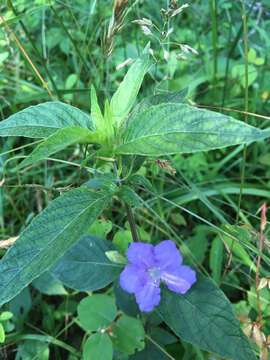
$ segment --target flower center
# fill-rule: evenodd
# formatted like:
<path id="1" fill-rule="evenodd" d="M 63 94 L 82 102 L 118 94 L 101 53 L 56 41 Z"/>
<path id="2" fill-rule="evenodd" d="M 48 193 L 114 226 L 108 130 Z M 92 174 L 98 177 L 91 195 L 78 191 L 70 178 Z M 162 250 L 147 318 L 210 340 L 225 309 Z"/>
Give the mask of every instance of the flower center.
<path id="1" fill-rule="evenodd" d="M 154 267 L 152 268 L 151 268 L 147 271 L 151 274 L 150 275 L 154 281 L 155 282 L 159 281 L 161 276 L 161 272 L 159 267 Z"/>

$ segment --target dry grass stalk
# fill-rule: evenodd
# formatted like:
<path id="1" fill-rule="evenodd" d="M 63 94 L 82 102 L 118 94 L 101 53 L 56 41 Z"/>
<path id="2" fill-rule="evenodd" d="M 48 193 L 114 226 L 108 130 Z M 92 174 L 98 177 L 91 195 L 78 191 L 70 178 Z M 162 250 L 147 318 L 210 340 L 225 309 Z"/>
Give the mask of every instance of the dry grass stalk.
<path id="1" fill-rule="evenodd" d="M 114 48 L 114 38 L 117 33 L 121 30 L 126 8 L 128 3 L 128 0 L 114 0 L 114 5 L 113 12 L 112 16 L 110 20 L 107 36 L 107 56 L 110 56 Z"/>
<path id="2" fill-rule="evenodd" d="M 20 237 L 18 236 L 14 237 L 12 237 L 8 239 L 4 240 L 0 240 L 0 249 L 7 249 Z"/>
<path id="3" fill-rule="evenodd" d="M 173 168 L 168 160 L 164 160 L 158 159 L 153 161 L 155 162 L 154 163 L 161 169 L 171 174 L 171 175 L 175 175 L 176 173 L 176 169 Z"/>

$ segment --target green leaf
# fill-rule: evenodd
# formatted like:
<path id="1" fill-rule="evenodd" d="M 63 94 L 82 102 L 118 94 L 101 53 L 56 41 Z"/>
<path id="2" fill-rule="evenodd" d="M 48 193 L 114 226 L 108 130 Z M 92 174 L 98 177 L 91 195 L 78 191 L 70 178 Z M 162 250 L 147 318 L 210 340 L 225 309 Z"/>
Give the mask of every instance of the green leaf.
<path id="1" fill-rule="evenodd" d="M 192 255 L 192 259 L 196 261 L 197 264 L 202 264 L 204 260 L 208 247 L 208 240 L 207 236 L 209 231 L 209 227 L 204 225 L 197 225 L 194 229 L 194 235 L 189 237 L 183 244 L 180 248 L 181 254 L 182 254 L 186 264 L 193 266 L 194 262 L 189 259 L 190 255 L 191 253 Z"/>
<path id="2" fill-rule="evenodd" d="M 49 346 L 46 342 L 42 341 L 29 340 L 25 340 L 23 344 L 19 346 L 17 355 L 16 356 L 15 360 L 31 360 L 35 359 L 42 360 L 47 360 L 49 359 L 50 351 Z"/>
<path id="3" fill-rule="evenodd" d="M 33 280 L 46 270 L 59 258 L 75 243 L 76 243 L 104 209 L 108 203 L 110 198 L 107 193 L 99 192 L 92 192 L 85 188 L 79 188 L 70 191 L 62 195 L 50 203 L 48 207 L 34 219 L 28 227 L 23 232 L 19 238 L 7 252 L 0 262 L 0 305 L 10 300 Z"/>
<path id="4" fill-rule="evenodd" d="M 145 334 L 143 326 L 140 320 L 133 318 L 134 317 L 122 316 L 116 323 L 114 327 L 113 334 L 113 341 L 115 348 L 119 350 L 125 354 L 130 355 L 134 353 L 136 349 L 141 350 L 143 349 L 145 345 L 144 340 Z"/>
<path id="5" fill-rule="evenodd" d="M 32 300 L 30 292 L 29 287 L 25 287 L 24 289 L 9 302 L 9 311 L 13 313 L 14 316 L 14 320 L 18 321 L 20 323 L 24 321 L 27 317 L 28 314 L 31 309 L 32 305 Z"/>
<path id="6" fill-rule="evenodd" d="M 86 298 L 82 299 L 78 306 L 78 312 L 79 320 L 83 328 L 87 331 L 94 331 L 101 330 L 108 327 L 112 323 L 115 318 L 117 314 L 117 310 L 114 299 L 108 295 L 100 294 L 93 294 L 95 295 L 84 297 Z"/>
<path id="7" fill-rule="evenodd" d="M 113 251 L 106 251 L 105 254 L 109 260 L 113 262 L 113 263 L 124 264 L 122 265 L 127 265 L 128 263 L 127 259 L 116 250 L 111 250 Z"/>
<path id="8" fill-rule="evenodd" d="M 103 131 L 105 126 L 103 116 L 100 109 L 97 98 L 96 91 L 93 85 L 91 87 L 91 115 L 94 125 L 95 129 L 98 131 Z"/>
<path id="9" fill-rule="evenodd" d="M 178 340 L 176 336 L 175 336 L 171 333 L 167 331 L 162 328 L 153 326 L 151 329 L 150 333 L 152 338 L 158 343 L 164 345 L 166 345 L 178 342 Z"/>
<path id="10" fill-rule="evenodd" d="M 8 311 L 5 311 L 1 313 L 0 316 L 0 322 L 8 321 L 9 320 L 13 317 L 13 313 L 12 313 Z"/>
<path id="11" fill-rule="evenodd" d="M 158 313 L 167 324 L 181 339 L 209 352 L 215 353 L 223 357 L 235 360 L 257 360 L 247 337 L 243 332 L 237 319 L 233 311 L 231 304 L 224 294 L 211 279 L 197 273 L 197 281 L 186 294 L 180 294 L 172 292 L 166 288 L 163 289 L 160 305 L 155 309 Z"/>
<path id="12" fill-rule="evenodd" d="M 243 64 L 238 64 L 240 65 L 235 65 L 232 69 L 232 77 L 238 79 L 240 83 L 244 88 L 245 86 L 245 65 Z M 248 65 L 248 86 L 250 86 L 256 79 L 258 75 L 258 73 L 254 65 Z"/>
<path id="13" fill-rule="evenodd" d="M 98 333 L 91 335 L 91 336 L 86 342 L 83 347 L 83 360 L 112 360 L 113 356 L 113 346 L 109 336 L 105 333 Z"/>
<path id="14" fill-rule="evenodd" d="M 130 244 L 133 240 L 132 236 L 131 231 L 127 230 L 122 230 L 117 232 L 116 232 L 113 238 L 113 239 L 112 243 L 124 254 L 126 254 L 126 252 Z"/>
<path id="15" fill-rule="evenodd" d="M 149 50 L 149 46 L 147 45 L 141 58 L 138 58 L 135 62 L 130 68 L 124 78 L 111 100 L 110 107 L 112 111 L 113 119 L 112 117 L 113 124 L 121 124 L 124 119 L 130 111 L 135 101 L 143 80 L 149 64 L 148 60 Z"/>
<path id="16" fill-rule="evenodd" d="M 86 114 L 79 109 L 61 102 L 56 101 L 54 102 L 47 102 L 35 106 L 31 106 L 19 112 L 0 122 L 0 136 L 20 136 L 38 138 L 44 138 L 49 136 L 61 128 L 70 127 L 81 127 L 93 130 L 93 124 L 90 116 Z"/>
<path id="17" fill-rule="evenodd" d="M 52 295 L 67 295 L 67 292 L 61 282 L 57 279 L 48 271 L 47 271 L 33 281 L 32 285 L 43 294 Z"/>
<path id="18" fill-rule="evenodd" d="M 137 174 L 133 174 L 129 179 L 129 183 L 130 182 L 135 185 L 143 186 L 146 189 L 152 192 L 154 192 L 156 191 L 149 180 L 144 176 L 142 175 Z"/>
<path id="19" fill-rule="evenodd" d="M 224 226 L 225 231 L 226 231 L 233 234 L 239 241 L 234 241 L 231 237 L 221 234 L 223 240 L 224 240 L 230 249 L 232 246 L 232 253 L 234 257 L 233 259 L 247 266 L 249 266 L 256 274 L 256 266 L 251 259 L 247 252 L 242 245 L 240 241 L 242 241 L 241 237 L 245 236 L 246 240 L 248 239 L 248 243 L 249 241 L 247 234 L 247 231 L 236 226 L 232 226 L 228 224 Z M 233 246 L 232 244 L 233 241 Z"/>
<path id="20" fill-rule="evenodd" d="M 131 206 L 140 206 L 141 204 L 140 198 L 132 188 L 128 186 L 124 185 L 120 187 L 119 187 L 117 192 L 116 193 L 117 196 L 126 203 L 130 205 Z"/>
<path id="21" fill-rule="evenodd" d="M 265 312 L 267 308 L 270 308 L 270 292 L 268 287 L 267 286 L 261 289 L 260 290 L 260 302 L 261 310 L 264 316 L 266 317 L 267 315 L 263 313 Z M 249 291 L 248 292 L 248 300 L 249 304 L 254 310 L 258 311 L 258 300 L 255 286 L 252 285 Z"/>
<path id="22" fill-rule="evenodd" d="M 210 253 L 209 265 L 211 270 L 212 270 L 212 276 L 214 280 L 217 284 L 219 284 L 221 277 L 223 261 L 223 256 L 224 246 L 219 236 L 216 236 L 212 242 Z"/>
<path id="23" fill-rule="evenodd" d="M 118 178 L 109 173 L 96 173 L 93 178 L 84 183 L 84 185 L 91 189 L 104 190 L 106 190 L 114 192 L 117 190 L 117 184 Z"/>
<path id="24" fill-rule="evenodd" d="M 81 291 L 93 291 L 103 288 L 116 279 L 119 275 L 123 268 L 121 265 L 111 262 L 105 254 L 107 251 L 116 250 L 112 243 L 95 235 L 85 235 L 74 245 L 51 267 L 51 273 L 65 285 L 73 289 Z"/>
<path id="25" fill-rule="evenodd" d="M 102 238 L 105 238 L 112 229 L 112 223 L 111 221 L 107 221 L 103 219 L 99 219 L 95 221 L 88 230 L 88 233 L 96 235 Z"/>
<path id="26" fill-rule="evenodd" d="M 126 314 L 130 316 L 136 317 L 140 312 L 138 305 L 136 301 L 135 296 L 134 294 L 130 294 L 123 290 L 120 285 L 119 280 L 118 278 L 114 283 L 114 290 L 116 301 L 118 308 L 124 312 Z"/>
<path id="27" fill-rule="evenodd" d="M 171 93 L 154 95 L 149 97 L 147 97 L 141 101 L 138 105 L 136 105 L 130 116 L 131 117 L 127 120 L 129 121 L 136 115 L 146 110 L 150 107 L 156 105 L 167 103 L 183 103 L 186 97 L 188 92 L 188 88 L 183 89 L 183 90 Z"/>
<path id="28" fill-rule="evenodd" d="M 163 104 L 154 106 L 141 113 L 130 121 L 122 137 L 123 144 L 116 149 L 116 152 L 120 154 L 133 154 L 153 156 L 159 156 L 178 153 L 190 153 L 198 151 L 205 151 L 218 148 L 261 140 L 270 135 L 270 130 L 261 130 L 222 114 L 203 109 L 199 109 L 185 104 Z"/>
<path id="29" fill-rule="evenodd" d="M 133 174 L 140 170 L 146 158 L 147 157 L 142 156 L 132 155 L 123 155 L 122 158 L 122 172 L 124 177 L 129 176 L 132 174 Z"/>
<path id="30" fill-rule="evenodd" d="M 22 168 L 30 165 L 35 162 L 42 160 L 57 152 L 58 152 L 75 143 L 88 142 L 94 141 L 95 137 L 95 133 L 94 133 L 88 129 L 80 127 L 65 127 L 67 128 L 60 129 L 51 135 L 35 148 L 33 152 L 16 167 L 16 171 Z"/>
<path id="31" fill-rule="evenodd" d="M 0 343 L 4 343 L 5 341 L 5 331 L 3 326 L 0 322 Z"/>

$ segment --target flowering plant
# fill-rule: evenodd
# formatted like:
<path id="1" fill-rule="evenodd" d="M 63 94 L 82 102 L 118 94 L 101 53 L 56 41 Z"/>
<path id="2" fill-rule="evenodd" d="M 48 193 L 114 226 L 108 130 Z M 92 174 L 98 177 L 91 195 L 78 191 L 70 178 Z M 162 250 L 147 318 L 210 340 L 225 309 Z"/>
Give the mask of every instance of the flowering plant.
<path id="1" fill-rule="evenodd" d="M 270 135 L 269 129 L 261 130 L 223 114 L 197 108 L 185 103 L 186 90 L 170 94 L 153 96 L 144 99 L 132 109 L 145 74 L 149 67 L 149 44 L 133 64 L 110 101 L 106 100 L 103 114 L 99 106 L 95 90 L 91 88 L 91 116 L 73 106 L 57 101 L 43 103 L 23 110 L 0 122 L 0 136 L 22 136 L 42 139 L 32 153 L 17 166 L 15 171 L 49 157 L 53 154 L 75 143 L 85 146 L 85 157 L 81 164 L 76 164 L 90 176 L 80 186 L 64 193 L 52 201 L 22 232 L 14 244 L 0 260 L 0 306 L 10 301 L 32 282 L 37 287 L 42 283 L 57 283 L 79 291 L 101 291 L 113 282 L 114 297 L 104 294 L 94 294 L 82 300 L 78 308 L 80 325 L 91 335 L 84 345 L 84 358 L 97 359 L 88 355 L 91 351 L 97 355 L 101 346 L 107 349 L 106 359 L 113 360 L 113 347 L 125 355 L 132 355 L 135 350 L 142 351 L 149 336 L 144 329 L 148 327 L 144 317 L 140 312 L 149 312 L 154 309 L 163 325 L 159 330 L 166 328 L 169 336 L 174 335 L 202 350 L 235 360 L 255 360 L 254 352 L 238 321 L 233 312 L 231 304 L 222 291 L 212 279 L 201 274 L 182 264 L 182 257 L 172 240 L 165 240 L 155 246 L 140 242 L 137 233 L 137 226 L 133 211 L 147 203 L 134 190 L 139 185 L 149 190 L 152 195 L 171 201 L 152 191 L 151 184 L 144 176 L 138 173 L 146 158 L 160 157 L 182 153 L 191 153 L 262 140 Z M 101 231 L 102 237 L 95 236 L 92 226 L 96 225 L 99 217 L 115 198 L 124 205 L 133 240 L 127 251 L 128 265 L 122 255 L 125 244 L 106 237 L 112 229 Z M 131 308 L 134 297 L 129 295 L 134 293 L 140 310 Z M 158 159 L 157 163 L 164 169 L 176 171 Z M 87 167 L 89 159 L 94 162 L 93 167 Z M 160 286 L 161 281 L 166 285 L 162 289 L 162 297 Z M 232 235 L 223 230 L 230 239 Z M 118 287 L 119 276 L 122 289 Z M 147 348 L 144 355 L 148 356 Z"/>

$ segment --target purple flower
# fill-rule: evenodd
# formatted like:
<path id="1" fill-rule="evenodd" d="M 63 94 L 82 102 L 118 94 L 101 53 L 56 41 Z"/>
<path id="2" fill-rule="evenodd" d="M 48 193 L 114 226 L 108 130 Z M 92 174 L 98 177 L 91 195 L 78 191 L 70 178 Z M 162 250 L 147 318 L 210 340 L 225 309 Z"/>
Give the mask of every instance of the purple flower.
<path id="1" fill-rule="evenodd" d="M 120 275 L 120 285 L 126 292 L 135 294 L 136 300 L 141 311 L 150 312 L 160 301 L 160 279 L 164 282 L 171 291 L 185 294 L 196 281 L 196 273 L 188 266 L 182 265 L 182 257 L 174 242 L 170 240 L 166 240 L 161 242 L 156 246 L 139 242 L 132 242 L 127 251 L 127 257 L 130 262 Z"/>

